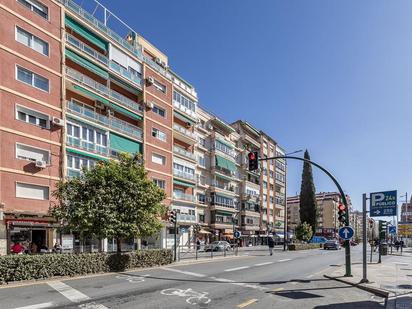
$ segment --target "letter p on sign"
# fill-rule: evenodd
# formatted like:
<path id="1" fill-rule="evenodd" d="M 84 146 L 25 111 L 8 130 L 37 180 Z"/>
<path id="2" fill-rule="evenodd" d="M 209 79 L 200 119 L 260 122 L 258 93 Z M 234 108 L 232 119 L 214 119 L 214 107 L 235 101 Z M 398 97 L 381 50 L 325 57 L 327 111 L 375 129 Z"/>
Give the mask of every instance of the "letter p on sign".
<path id="1" fill-rule="evenodd" d="M 383 193 L 376 193 L 372 195 L 371 200 L 371 205 L 374 206 L 376 205 L 376 202 L 380 202 L 384 200 L 385 196 Z"/>

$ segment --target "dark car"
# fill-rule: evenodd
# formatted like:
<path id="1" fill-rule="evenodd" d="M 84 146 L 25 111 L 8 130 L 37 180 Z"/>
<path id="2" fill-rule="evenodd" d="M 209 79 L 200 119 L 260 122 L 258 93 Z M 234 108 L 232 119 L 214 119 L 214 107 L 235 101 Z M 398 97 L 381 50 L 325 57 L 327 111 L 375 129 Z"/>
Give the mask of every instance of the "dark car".
<path id="1" fill-rule="evenodd" d="M 341 249 L 340 243 L 336 240 L 330 240 L 326 241 L 323 245 L 324 250 L 331 250 L 329 249 L 337 250 Z"/>

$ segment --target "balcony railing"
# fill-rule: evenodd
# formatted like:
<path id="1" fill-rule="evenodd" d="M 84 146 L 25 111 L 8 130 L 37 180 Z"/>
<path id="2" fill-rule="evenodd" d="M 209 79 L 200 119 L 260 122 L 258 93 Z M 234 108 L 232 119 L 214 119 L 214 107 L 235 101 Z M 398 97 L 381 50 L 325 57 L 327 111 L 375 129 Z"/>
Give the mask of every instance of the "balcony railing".
<path id="1" fill-rule="evenodd" d="M 99 114 L 92 110 L 85 108 L 81 105 L 71 101 L 67 101 L 67 111 L 91 120 L 104 125 L 112 129 L 120 132 L 134 137 L 138 139 L 143 139 L 143 131 L 138 127 L 130 124 L 122 120 L 115 118 L 105 116 Z"/>
<path id="2" fill-rule="evenodd" d="M 173 124 L 173 129 L 191 138 L 195 140 L 197 140 L 196 134 L 193 132 L 188 130 L 181 126 L 177 124 Z"/>
<path id="3" fill-rule="evenodd" d="M 173 170 L 173 175 L 178 177 L 194 181 L 195 179 L 195 175 L 190 173 L 189 173 L 176 169 Z"/>
<path id="4" fill-rule="evenodd" d="M 196 217 L 195 215 L 183 214 L 177 214 L 177 221 L 187 221 L 194 222 L 196 221 Z"/>
<path id="5" fill-rule="evenodd" d="M 75 47 L 83 51 L 93 58 L 107 66 L 109 64 L 109 60 L 106 56 L 84 43 L 80 41 L 80 40 L 68 33 L 66 33 L 66 40 L 70 45 Z"/>
<path id="6" fill-rule="evenodd" d="M 194 195 L 186 194 L 179 192 L 173 192 L 173 198 L 176 199 L 188 201 L 193 202 L 195 202 L 195 197 Z"/>
<path id="7" fill-rule="evenodd" d="M 107 156 L 108 154 L 108 148 L 107 146 L 97 145 L 93 143 L 81 140 L 77 138 L 71 136 L 67 136 L 67 145 L 82 149 L 87 151 L 96 153 Z"/>
<path id="8" fill-rule="evenodd" d="M 175 146 L 173 146 L 173 150 L 175 154 L 176 153 L 184 156 L 190 159 L 195 160 L 196 160 L 196 158 L 195 154 L 192 153 L 182 148 Z"/>
<path id="9" fill-rule="evenodd" d="M 134 101 L 115 91 L 110 89 L 106 86 L 83 74 L 69 67 L 66 67 L 66 74 L 71 78 L 78 82 L 91 88 L 97 92 L 101 94 L 105 95 L 118 102 L 128 107 L 133 110 L 140 112 L 143 112 L 143 108 L 141 105 Z"/>
<path id="10" fill-rule="evenodd" d="M 176 101 L 174 101 L 174 106 L 181 111 L 193 118 L 197 119 L 197 117 L 196 112 L 188 108 Z"/>
<path id="11" fill-rule="evenodd" d="M 120 65 L 112 61 L 110 61 L 110 68 L 115 71 L 119 74 L 125 78 L 129 80 L 140 87 L 142 87 L 143 82 L 140 76 L 129 71 Z"/>
<path id="12" fill-rule="evenodd" d="M 212 184 L 212 186 L 216 187 L 223 190 L 229 191 L 234 193 L 236 192 L 235 187 L 230 185 L 221 183 L 216 181 L 213 181 Z"/>

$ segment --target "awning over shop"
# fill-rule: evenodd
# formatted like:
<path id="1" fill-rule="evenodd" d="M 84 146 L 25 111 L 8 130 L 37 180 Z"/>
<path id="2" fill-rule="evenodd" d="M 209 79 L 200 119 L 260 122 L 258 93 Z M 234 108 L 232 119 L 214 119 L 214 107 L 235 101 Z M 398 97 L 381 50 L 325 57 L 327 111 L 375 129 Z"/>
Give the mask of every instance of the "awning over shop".
<path id="1" fill-rule="evenodd" d="M 81 25 L 73 19 L 68 16 L 65 16 L 65 25 L 84 38 L 100 48 L 107 51 L 108 44 L 104 40 L 97 36 L 91 31 L 89 30 L 85 27 Z"/>
<path id="2" fill-rule="evenodd" d="M 125 152 L 133 154 L 136 153 L 142 153 L 142 144 L 138 142 L 133 141 L 129 139 L 116 134 L 110 132 L 110 148 L 111 148 L 120 152 Z"/>
<path id="3" fill-rule="evenodd" d="M 212 233 L 203 229 L 202 229 L 198 231 L 198 234 L 212 234 Z"/>
<path id="4" fill-rule="evenodd" d="M 137 120 L 143 121 L 143 117 L 132 112 L 118 105 L 113 103 L 109 103 L 110 107 L 111 107 L 118 112 L 125 115 Z"/>
<path id="5" fill-rule="evenodd" d="M 187 187 L 192 187 L 192 188 L 196 186 L 194 184 L 179 180 L 175 179 L 173 181 L 174 184 L 181 185 Z"/>
<path id="6" fill-rule="evenodd" d="M 215 155 L 215 161 L 216 165 L 227 170 L 232 171 L 230 172 L 234 172 L 236 171 L 236 167 L 235 163 L 229 160 L 218 155 Z"/>
<path id="7" fill-rule="evenodd" d="M 82 87 L 77 85 L 73 85 L 75 89 L 80 91 L 87 95 L 88 95 L 94 98 L 107 105 L 108 105 L 112 104 L 106 99 L 86 89 Z"/>
<path id="8" fill-rule="evenodd" d="M 105 79 L 109 79 L 109 75 L 108 72 L 102 69 L 98 66 L 70 50 L 66 48 L 65 51 L 65 55 L 74 62 L 76 63 L 99 76 Z"/>
<path id="9" fill-rule="evenodd" d="M 183 121 L 186 122 L 190 123 L 192 126 L 195 122 L 192 119 L 176 111 L 174 111 L 174 116 Z"/>
<path id="10" fill-rule="evenodd" d="M 69 152 L 77 154 L 88 157 L 98 160 L 102 160 L 106 161 L 110 160 L 108 158 L 104 158 L 96 155 L 84 152 L 81 151 L 76 149 L 70 148 L 67 147 L 66 149 L 68 153 Z"/>

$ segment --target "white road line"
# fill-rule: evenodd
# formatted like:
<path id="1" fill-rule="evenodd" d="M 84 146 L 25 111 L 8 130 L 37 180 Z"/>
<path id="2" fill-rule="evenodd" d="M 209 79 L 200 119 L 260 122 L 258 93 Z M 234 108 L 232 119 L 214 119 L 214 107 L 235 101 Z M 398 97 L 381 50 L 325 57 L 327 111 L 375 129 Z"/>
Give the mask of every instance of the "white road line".
<path id="1" fill-rule="evenodd" d="M 309 275 L 305 278 L 311 278 L 315 275 L 313 274 Z"/>
<path id="2" fill-rule="evenodd" d="M 272 264 L 275 262 L 267 262 L 263 263 L 256 264 L 253 266 L 262 266 Z"/>
<path id="3" fill-rule="evenodd" d="M 202 274 L 190 272 L 177 269 L 173 268 L 164 267 L 160 267 L 160 269 L 166 270 L 168 271 L 175 272 L 188 275 L 190 276 L 199 277 L 205 277 L 207 276 Z"/>
<path id="4" fill-rule="evenodd" d="M 236 271 L 238 270 L 247 269 L 251 267 L 249 266 L 243 266 L 241 267 L 234 268 L 223 270 L 226 272 Z"/>
<path id="5" fill-rule="evenodd" d="M 278 262 L 282 262 L 289 261 L 292 259 L 282 259 L 280 260 L 276 261 Z"/>
<path id="6" fill-rule="evenodd" d="M 228 279 L 223 278 L 209 277 L 212 279 L 219 282 L 232 283 L 236 281 Z"/>
<path id="7" fill-rule="evenodd" d="M 43 303 L 32 305 L 25 306 L 16 308 L 13 309 L 40 309 L 52 307 L 54 304 L 51 302 L 46 302 L 48 303 Z"/>

